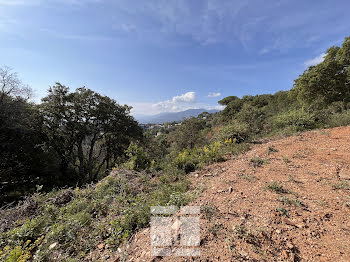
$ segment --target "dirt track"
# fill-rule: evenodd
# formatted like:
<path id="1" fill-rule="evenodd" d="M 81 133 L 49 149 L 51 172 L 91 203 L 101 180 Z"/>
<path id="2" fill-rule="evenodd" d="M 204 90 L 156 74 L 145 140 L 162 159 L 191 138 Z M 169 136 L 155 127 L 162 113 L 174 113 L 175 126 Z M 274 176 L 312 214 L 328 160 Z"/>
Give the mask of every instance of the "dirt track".
<path id="1" fill-rule="evenodd" d="M 228 161 L 212 165 L 199 172 L 190 175 L 194 185 L 205 188 L 204 192 L 190 205 L 201 205 L 201 254 L 200 258 L 150 257 L 150 232 L 147 228 L 136 235 L 126 251 L 129 261 L 350 261 L 350 126 L 332 129 L 315 131 L 254 146 L 251 151 Z M 257 157 L 255 166 L 250 160 Z"/>

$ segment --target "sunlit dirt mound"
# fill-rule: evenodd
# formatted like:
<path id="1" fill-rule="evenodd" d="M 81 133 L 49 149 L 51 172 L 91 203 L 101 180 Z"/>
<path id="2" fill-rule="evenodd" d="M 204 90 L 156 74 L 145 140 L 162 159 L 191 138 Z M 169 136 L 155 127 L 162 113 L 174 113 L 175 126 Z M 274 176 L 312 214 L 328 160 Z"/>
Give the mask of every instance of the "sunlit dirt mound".
<path id="1" fill-rule="evenodd" d="M 194 261 L 350 261 L 350 126 L 326 130 L 320 130 L 269 142 L 254 146 L 249 152 L 224 162 L 212 165 L 198 172 L 190 174 L 193 184 L 203 189 L 203 193 L 190 205 L 201 205 L 200 226 L 201 230 L 200 241 L 201 257 L 151 257 L 150 252 L 150 229 L 145 229 L 134 236 L 129 244 L 119 251 L 113 261 Z"/>

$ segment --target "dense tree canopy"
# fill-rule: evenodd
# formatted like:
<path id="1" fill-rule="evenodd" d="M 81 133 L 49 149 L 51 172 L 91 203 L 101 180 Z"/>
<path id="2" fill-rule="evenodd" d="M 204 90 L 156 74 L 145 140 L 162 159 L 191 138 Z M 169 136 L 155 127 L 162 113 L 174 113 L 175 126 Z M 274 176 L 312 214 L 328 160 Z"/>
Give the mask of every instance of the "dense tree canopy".
<path id="1" fill-rule="evenodd" d="M 340 101 L 348 103 L 350 100 L 350 37 L 346 37 L 341 47 L 332 47 L 327 50 L 324 61 L 317 65 L 309 67 L 299 78 L 295 80 L 293 91 L 301 103 L 309 105 L 312 105 L 316 103 L 329 104 L 333 102 Z"/>
<path id="2" fill-rule="evenodd" d="M 0 201 L 23 194 L 35 189 L 35 185 L 44 185 L 46 190 L 53 187 L 93 181 L 105 175 L 106 171 L 113 167 L 133 140 L 141 139 L 142 131 L 138 124 L 130 114 L 130 107 L 120 105 L 114 100 L 84 87 L 72 92 L 65 86 L 58 83 L 49 89 L 48 94 L 38 106 L 28 102 L 31 89 L 22 84 L 17 75 L 8 68 L 0 68 L 0 159 L 0 188 L 2 192 Z"/>
<path id="3" fill-rule="evenodd" d="M 42 103 L 40 106 L 40 114 L 43 120 L 43 129 L 46 139 L 46 145 L 54 150 L 60 158 L 61 162 L 61 171 L 64 176 L 67 175 L 69 167 L 77 169 L 80 181 L 89 181 L 96 180 L 100 172 L 102 167 L 110 168 L 124 151 L 128 146 L 131 140 L 141 137 L 141 130 L 135 120 L 129 115 L 130 111 L 130 107 L 126 106 L 121 106 L 107 96 L 102 96 L 85 87 L 79 88 L 73 93 L 68 92 L 70 89 L 58 83 L 50 88 L 48 96 L 42 99 Z"/>

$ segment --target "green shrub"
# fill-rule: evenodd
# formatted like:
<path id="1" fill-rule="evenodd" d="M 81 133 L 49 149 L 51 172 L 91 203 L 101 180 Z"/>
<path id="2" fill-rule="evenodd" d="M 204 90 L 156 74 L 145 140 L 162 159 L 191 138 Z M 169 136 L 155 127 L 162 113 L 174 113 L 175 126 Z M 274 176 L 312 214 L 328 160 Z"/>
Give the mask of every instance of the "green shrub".
<path id="1" fill-rule="evenodd" d="M 247 124 L 237 122 L 237 123 L 224 126 L 221 130 L 219 134 L 219 138 L 220 138 L 222 142 L 228 141 L 230 139 L 236 143 L 241 143 L 247 140 L 249 137 L 251 133 Z"/>
<path id="2" fill-rule="evenodd" d="M 210 163 L 221 161 L 223 160 L 223 151 L 222 144 L 219 142 L 217 141 L 207 146 L 204 146 L 203 151 L 204 149 L 204 158 L 205 162 Z"/>
<path id="3" fill-rule="evenodd" d="M 147 169 L 150 167 L 151 162 L 147 155 L 144 151 L 142 147 L 133 142 L 131 142 L 128 148 L 125 152 L 128 159 L 128 161 L 123 164 L 124 167 L 131 170 L 135 170 L 139 171 Z"/>
<path id="4" fill-rule="evenodd" d="M 180 207 L 187 205 L 190 201 L 191 199 L 191 195 L 190 197 L 187 193 L 179 192 L 174 192 L 170 194 L 169 200 L 167 204 L 167 205 L 171 206 L 175 206 Z"/>
<path id="5" fill-rule="evenodd" d="M 345 126 L 350 125 L 350 110 L 346 110 L 346 111 L 339 113 L 335 113 L 328 116 L 325 122 L 326 122 L 326 125 L 330 127 Z"/>
<path id="6" fill-rule="evenodd" d="M 6 234 L 8 238 L 8 243 L 12 244 L 15 243 L 20 243 L 22 244 L 29 240 L 29 241 L 33 241 L 40 237 L 42 233 L 43 228 L 47 225 L 45 219 L 42 217 L 38 217 L 40 218 L 27 219 L 22 226 L 15 228 L 12 230 L 6 233 Z"/>
<path id="7" fill-rule="evenodd" d="M 291 130 L 292 131 L 299 131 L 310 130 L 317 127 L 318 124 L 316 120 L 316 116 L 303 110 L 293 110 L 288 112 L 287 112 L 276 116 L 273 121 L 275 128 L 280 129 L 284 129 L 286 128 Z"/>
<path id="8" fill-rule="evenodd" d="M 190 149 L 186 149 L 179 153 L 178 153 L 177 157 L 174 159 L 174 163 L 175 163 L 178 169 L 186 171 L 185 172 L 185 173 L 189 173 L 195 170 L 196 169 L 196 165 L 200 162 L 199 156 L 195 149 L 191 150 Z"/>

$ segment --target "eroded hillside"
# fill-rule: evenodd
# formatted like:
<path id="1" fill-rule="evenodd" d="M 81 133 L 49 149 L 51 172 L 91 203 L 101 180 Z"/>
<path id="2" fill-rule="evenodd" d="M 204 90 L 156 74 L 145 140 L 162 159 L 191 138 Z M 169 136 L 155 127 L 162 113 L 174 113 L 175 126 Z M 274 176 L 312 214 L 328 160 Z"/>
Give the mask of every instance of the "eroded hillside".
<path id="1" fill-rule="evenodd" d="M 138 233 L 129 244 L 124 246 L 111 261 L 126 259 L 130 261 L 322 261 L 350 261 L 350 126 L 325 130 L 320 130 L 269 142 L 254 146 L 249 152 L 221 163 L 214 164 L 200 171 L 190 174 L 193 184 L 203 189 L 203 193 L 189 205 L 201 205 L 201 258 L 164 257 L 150 257 L 150 229 L 146 229 Z"/>

